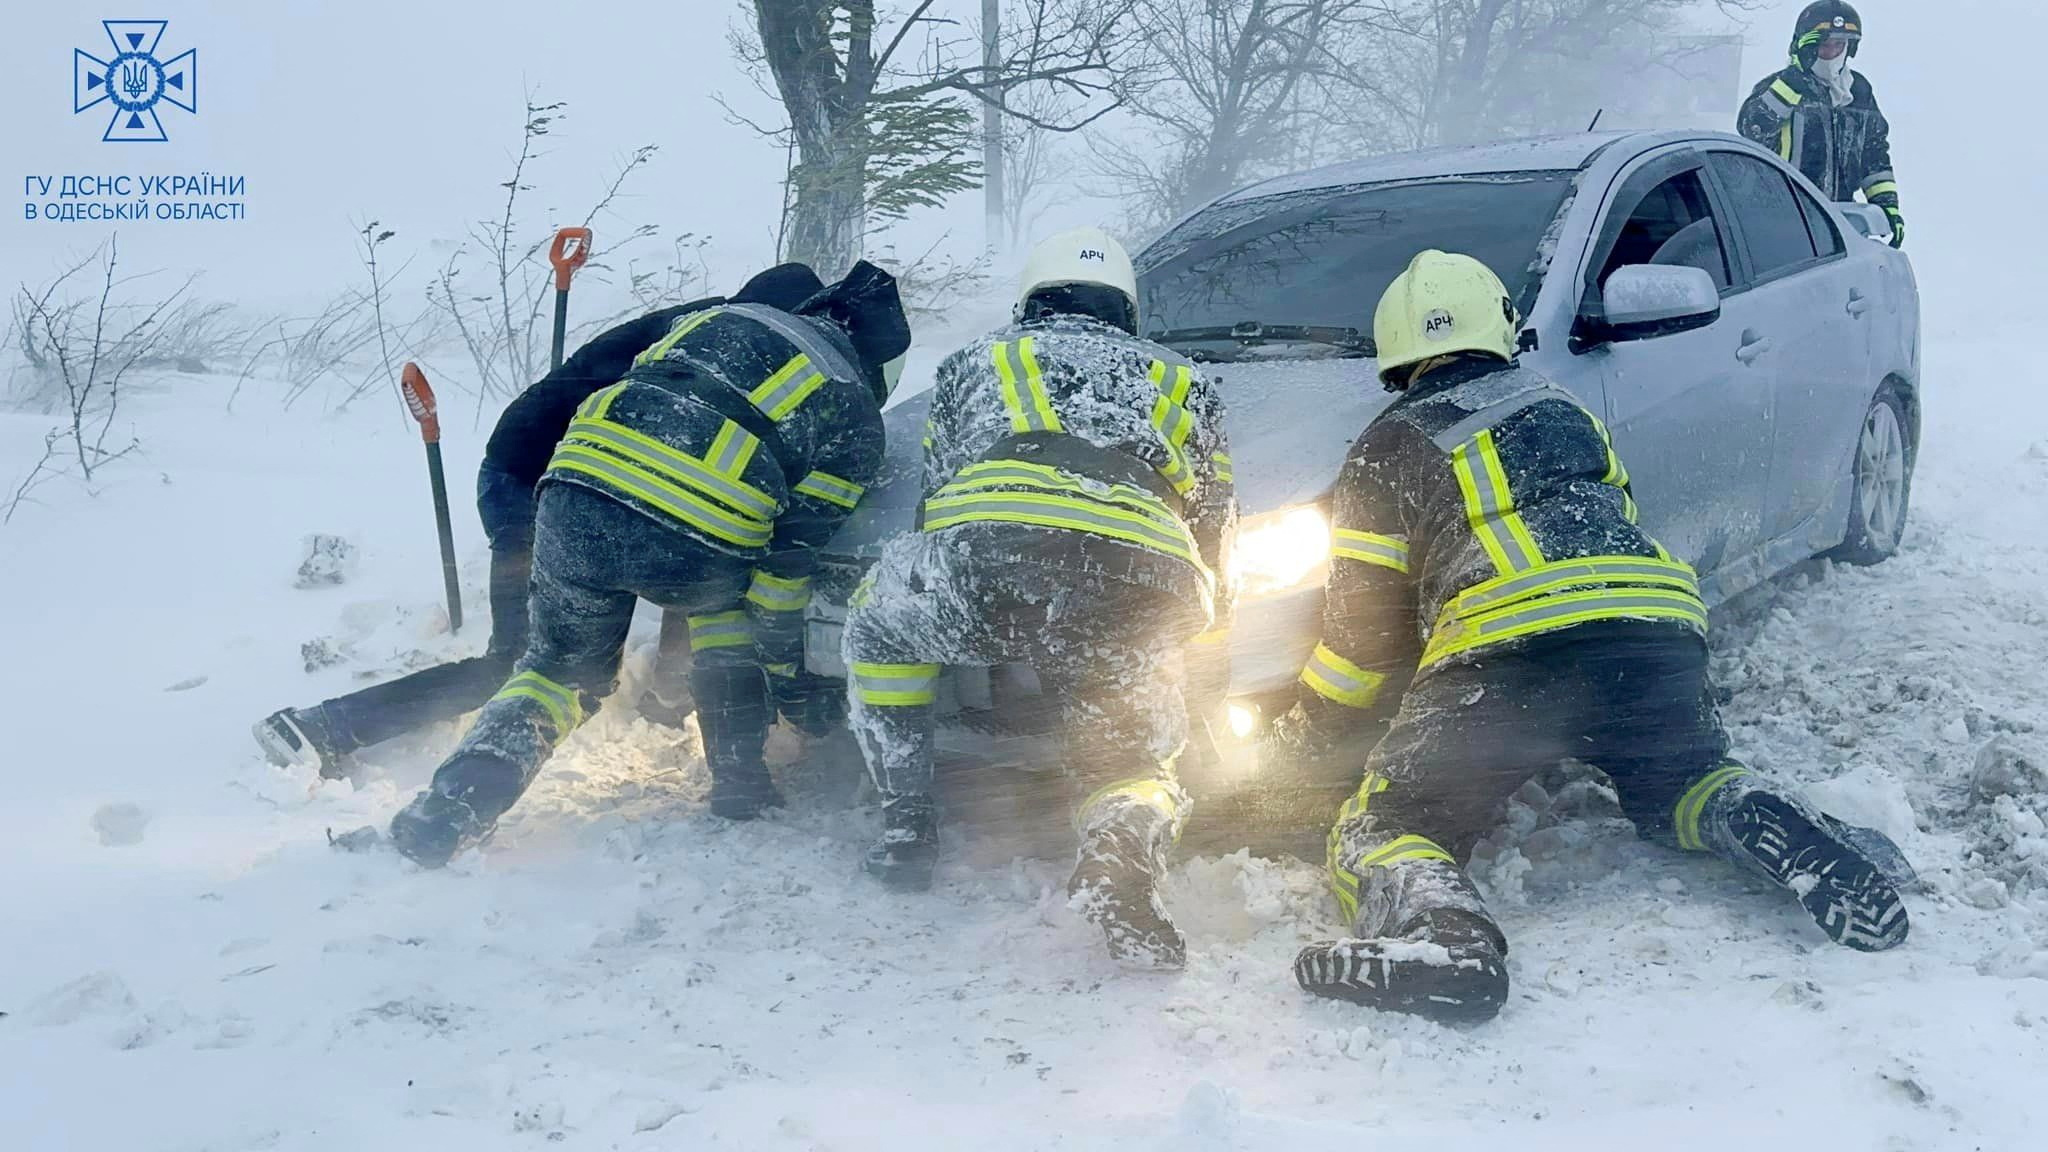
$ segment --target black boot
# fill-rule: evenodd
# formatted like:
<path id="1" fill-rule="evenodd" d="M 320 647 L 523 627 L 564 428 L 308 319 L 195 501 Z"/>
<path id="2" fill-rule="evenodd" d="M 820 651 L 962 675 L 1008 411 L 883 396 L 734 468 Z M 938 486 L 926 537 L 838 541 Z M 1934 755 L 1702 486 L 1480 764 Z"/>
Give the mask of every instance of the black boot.
<path id="1" fill-rule="evenodd" d="M 503 760 L 483 753 L 460 753 L 436 771 L 433 782 L 393 818 L 390 829 L 392 844 L 402 853 L 427 869 L 442 867 L 458 852 L 483 841 L 524 790 L 519 769 Z"/>
<path id="2" fill-rule="evenodd" d="M 1494 1018 L 1506 1002 L 1509 990 L 1505 937 L 1487 913 L 1465 872 L 1446 860 L 1412 860 L 1366 869 L 1360 883 L 1365 886 L 1355 938 L 1314 944 L 1300 951 L 1293 968 L 1299 985 L 1311 993 L 1379 1009 L 1414 1014 L 1447 1023 L 1480 1023 Z"/>
<path id="3" fill-rule="evenodd" d="M 1700 817 L 1701 839 L 1712 851 L 1765 876 L 1792 893 L 1825 934 L 1836 943 L 1864 952 L 1886 951 L 1906 941 L 1910 918 L 1899 894 L 1882 866 L 1858 844 L 1876 836 L 1901 865 L 1904 857 L 1881 834 L 1869 829 L 1853 829 L 1803 803 L 1743 777 L 1728 783 L 1707 800 Z"/>
<path id="4" fill-rule="evenodd" d="M 751 821 L 759 818 L 769 809 L 785 807 L 785 801 L 765 766 L 756 764 L 745 767 L 713 768 L 709 805 L 712 814 L 724 819 L 738 821 Z"/>
<path id="5" fill-rule="evenodd" d="M 1175 970 L 1186 966 L 1186 940 L 1169 915 L 1157 889 L 1166 869 L 1166 852 L 1178 831 L 1176 814 L 1182 805 L 1178 789 L 1159 784 L 1157 792 L 1110 797 L 1083 814 L 1084 831 L 1077 863 L 1068 888 L 1071 906 L 1102 929 L 1111 956 L 1121 964 L 1138 969 Z"/>
<path id="6" fill-rule="evenodd" d="M 347 767 L 340 744 L 322 709 L 316 706 L 308 709 L 284 709 L 272 714 L 255 726 L 253 733 L 268 760 L 278 768 L 307 767 L 315 769 L 323 779 L 339 779 L 346 775 Z"/>
<path id="7" fill-rule="evenodd" d="M 938 839 L 935 807 L 931 798 L 922 794 L 903 794 L 885 798 L 883 805 L 883 834 L 867 851 L 863 859 L 863 869 L 891 888 L 901 891 L 924 891 L 930 889 L 938 855 Z"/>

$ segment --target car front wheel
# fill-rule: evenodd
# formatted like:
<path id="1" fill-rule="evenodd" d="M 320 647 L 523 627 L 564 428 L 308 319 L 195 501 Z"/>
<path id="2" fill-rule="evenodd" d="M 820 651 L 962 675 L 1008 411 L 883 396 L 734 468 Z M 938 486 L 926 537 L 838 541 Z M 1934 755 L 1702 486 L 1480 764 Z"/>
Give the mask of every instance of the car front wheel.
<path id="1" fill-rule="evenodd" d="M 1903 534 L 1911 492 L 1913 453 L 1908 434 L 1904 399 L 1895 388 L 1887 387 L 1874 398 L 1864 420 L 1852 464 L 1852 500 L 1845 541 L 1829 555 L 1834 559 L 1855 565 L 1874 565 L 1896 554 Z"/>

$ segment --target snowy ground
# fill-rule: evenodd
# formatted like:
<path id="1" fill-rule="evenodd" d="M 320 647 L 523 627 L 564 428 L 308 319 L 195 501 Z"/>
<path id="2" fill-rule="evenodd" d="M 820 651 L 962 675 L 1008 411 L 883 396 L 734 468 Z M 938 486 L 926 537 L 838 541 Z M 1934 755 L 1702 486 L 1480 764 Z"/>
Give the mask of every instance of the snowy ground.
<path id="1" fill-rule="evenodd" d="M 483 624 L 444 636 L 416 440 L 382 403 L 341 419 L 281 412 L 265 397 L 224 415 L 225 383 L 180 377 L 134 408 L 150 456 L 116 466 L 98 496 L 56 486 L 0 533 L 0 768 L 14 820 L 0 856 L 0 1111 L 8 1148 L 222 1150 L 253 1148 L 1246 1149 L 1322 1146 L 1458 1149 L 1715 1148 L 1787 1136 L 1846 1150 L 2037 1148 L 2048 1060 L 2048 390 L 2027 332 L 1933 338 L 1925 447 L 1908 547 L 1885 567 L 1802 576 L 1722 630 L 1719 664 L 1740 753 L 1900 837 L 1924 874 L 1909 947 L 1875 958 L 1826 947 L 1797 909 L 1706 861 L 1670 857 L 1587 825 L 1529 838 L 1493 875 L 1511 939 L 1515 998 L 1493 1026 L 1465 1032 L 1310 1000 L 1293 988 L 1287 961 L 1335 923 L 1317 869 L 1236 857 L 1186 862 L 1171 895 L 1194 946 L 1186 974 L 1148 979 L 1117 972 L 1057 897 L 1058 865 L 949 866 L 928 898 L 879 895 L 852 867 L 871 825 L 822 785 L 771 824 L 725 827 L 702 813 L 703 771 L 688 741 L 612 707 L 576 736 L 489 850 L 439 874 L 329 850 L 323 833 L 387 818 L 456 737 L 453 726 L 369 755 L 360 787 L 280 774 L 259 762 L 246 726 L 269 709 L 345 690 L 353 674 L 480 645 Z M 347 534 L 366 548 L 347 586 L 293 590 L 300 534 L 314 528 Z M 38 442 L 41 421 L 0 415 L 0 479 Z M 344 642 L 344 664 L 307 676 L 299 645 L 321 635 Z M 473 605 L 480 605 L 481 547 L 470 516 L 458 511 Z M 468 476 L 477 435 L 452 441 L 451 476 Z"/>

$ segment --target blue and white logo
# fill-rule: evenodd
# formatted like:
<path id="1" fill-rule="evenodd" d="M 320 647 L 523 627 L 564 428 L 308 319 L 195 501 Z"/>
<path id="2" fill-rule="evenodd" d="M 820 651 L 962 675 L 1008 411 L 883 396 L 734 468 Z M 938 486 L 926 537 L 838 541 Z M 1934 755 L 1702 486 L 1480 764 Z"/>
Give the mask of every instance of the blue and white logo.
<path id="1" fill-rule="evenodd" d="M 168 21 L 110 20 L 102 22 L 115 52 L 110 60 L 100 59 L 81 49 L 74 52 L 74 113 L 83 112 L 107 102 L 113 103 L 112 118 L 102 140 L 109 142 L 164 142 L 168 140 L 156 108 L 164 102 L 190 113 L 197 113 L 196 49 L 190 49 L 165 62 L 156 53 Z"/>

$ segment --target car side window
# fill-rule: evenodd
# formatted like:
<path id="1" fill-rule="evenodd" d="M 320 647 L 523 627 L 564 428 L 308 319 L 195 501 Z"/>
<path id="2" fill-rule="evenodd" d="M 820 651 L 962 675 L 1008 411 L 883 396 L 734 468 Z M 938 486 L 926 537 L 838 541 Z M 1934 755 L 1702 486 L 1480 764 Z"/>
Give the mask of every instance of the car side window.
<path id="1" fill-rule="evenodd" d="M 1792 184 L 1793 193 L 1803 212 L 1816 255 L 1824 259 L 1841 254 L 1846 250 L 1844 240 L 1832 219 L 1817 200 L 1796 185 Z"/>
<path id="2" fill-rule="evenodd" d="M 1754 156 L 1731 152 L 1709 152 L 1709 162 L 1727 192 L 1732 212 L 1740 223 L 1757 281 L 1768 279 L 1794 267 L 1814 261 L 1817 254 L 1804 212 L 1795 198 L 1791 184 L 1777 168 Z"/>
<path id="3" fill-rule="evenodd" d="M 1615 270 L 1626 265 L 1645 264 L 1698 267 L 1708 272 L 1719 289 L 1728 289 L 1731 279 L 1724 235 L 1714 216 L 1699 172 L 1695 170 L 1678 174 L 1654 188 L 1632 209 L 1598 275 L 1602 285 Z"/>

